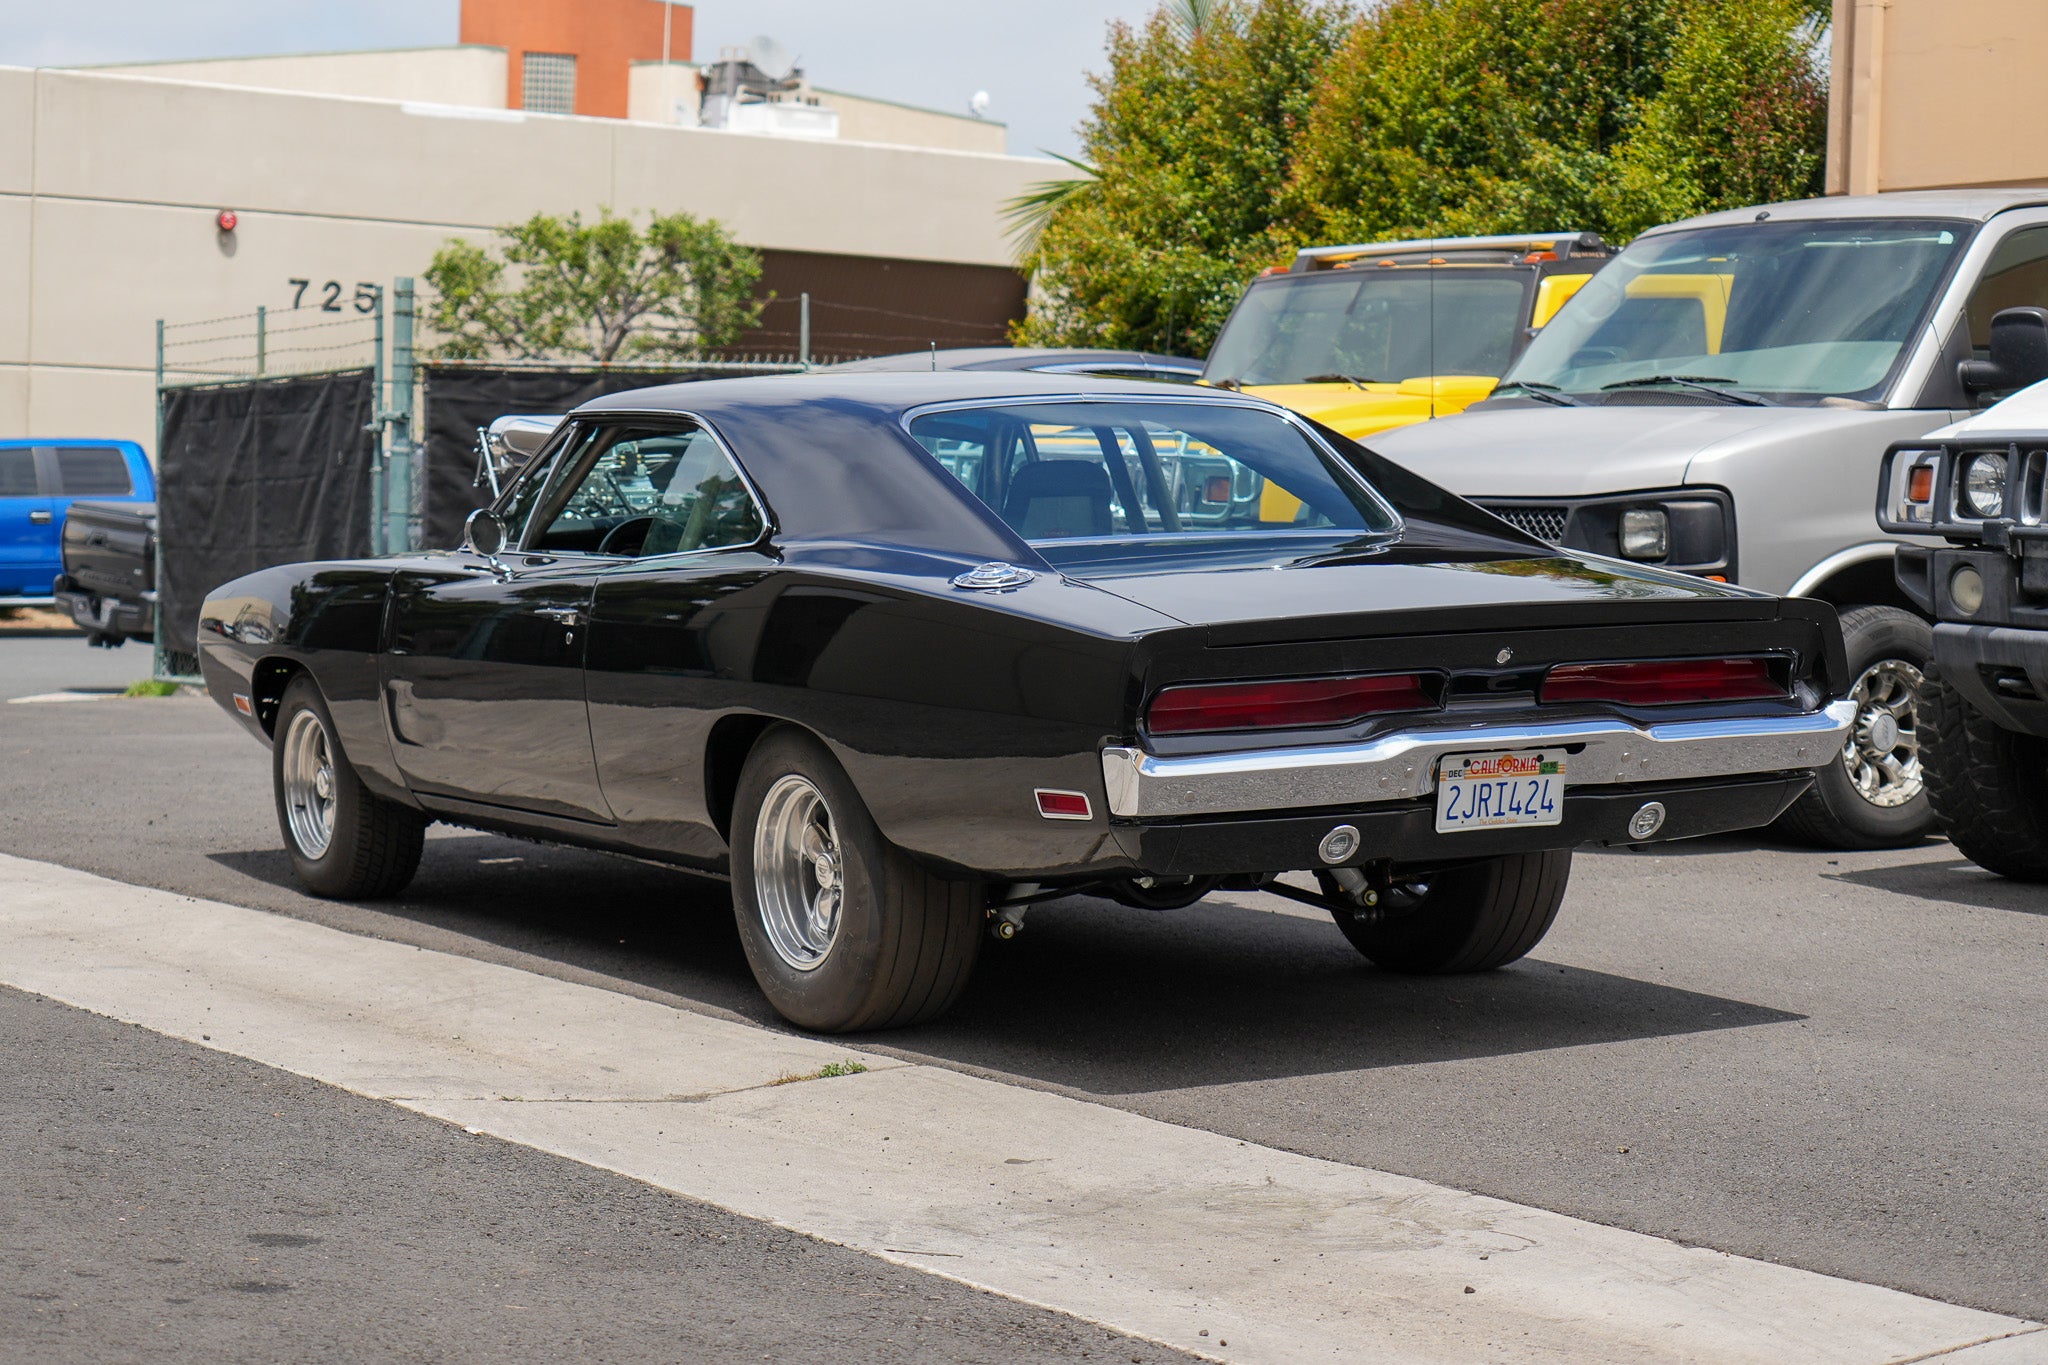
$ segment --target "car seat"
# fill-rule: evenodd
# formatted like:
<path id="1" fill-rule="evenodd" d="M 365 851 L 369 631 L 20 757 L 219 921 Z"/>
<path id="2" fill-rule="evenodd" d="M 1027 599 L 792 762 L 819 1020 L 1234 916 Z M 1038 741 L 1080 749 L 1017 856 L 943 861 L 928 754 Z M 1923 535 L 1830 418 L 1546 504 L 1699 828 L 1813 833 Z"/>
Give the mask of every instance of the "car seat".
<path id="1" fill-rule="evenodd" d="M 1027 540 L 1098 536 L 1112 534 L 1112 489 L 1107 473 L 1100 464 L 1085 459 L 1038 460 L 1021 466 L 1013 473 L 1003 512 L 1004 520 Z"/>

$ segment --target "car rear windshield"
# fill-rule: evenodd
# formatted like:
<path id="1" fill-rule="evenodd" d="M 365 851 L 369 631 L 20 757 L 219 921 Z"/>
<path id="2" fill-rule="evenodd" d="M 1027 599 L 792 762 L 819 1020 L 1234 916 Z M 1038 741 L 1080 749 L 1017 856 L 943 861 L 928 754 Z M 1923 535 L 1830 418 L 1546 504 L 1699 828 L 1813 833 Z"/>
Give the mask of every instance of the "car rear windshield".
<path id="1" fill-rule="evenodd" d="M 1253 538 L 1344 540 L 1389 534 L 1400 526 L 1393 508 L 1306 431 L 1272 410 L 1219 402 L 1071 401 L 998 405 L 928 412 L 912 419 L 909 432 L 952 474 L 1021 536 L 1059 563 L 1087 557 L 1080 546 L 1137 545 L 1163 554 L 1198 553 L 1226 538 L 1233 544 Z"/>
<path id="2" fill-rule="evenodd" d="M 1436 375 L 1498 376 L 1509 362 L 1517 335 L 1528 324 L 1532 271 L 1494 267 L 1455 266 L 1438 268 L 1370 267 L 1274 277 L 1251 287 L 1216 342 L 1204 376 L 1250 386 L 1319 382 L 1395 382 Z"/>
<path id="3" fill-rule="evenodd" d="M 1651 235 L 1634 242 L 1590 282 L 1532 342 L 1505 380 L 1577 395 L 1626 393 L 1673 376 L 1810 404 L 1828 396 L 1879 399 L 1904 350 L 1971 234 L 1961 222 L 1874 220 L 1756 222 Z"/>

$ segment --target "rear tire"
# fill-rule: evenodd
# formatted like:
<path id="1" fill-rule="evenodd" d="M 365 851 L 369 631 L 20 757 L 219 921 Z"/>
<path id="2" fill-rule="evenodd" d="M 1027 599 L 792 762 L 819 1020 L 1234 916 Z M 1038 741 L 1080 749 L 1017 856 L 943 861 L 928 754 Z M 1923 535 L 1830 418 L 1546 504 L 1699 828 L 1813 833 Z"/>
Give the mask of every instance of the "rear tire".
<path id="1" fill-rule="evenodd" d="M 786 725 L 765 733 L 746 759 L 736 790 L 731 838 L 733 899 L 740 937 L 756 980 L 776 1012 L 800 1028 L 832 1033 L 910 1026 L 939 1016 L 958 999 L 979 956 L 986 912 L 981 884 L 940 877 L 885 841 L 846 773 L 818 740 Z"/>
<path id="2" fill-rule="evenodd" d="M 1395 894 L 1413 901 L 1378 922 L 1367 922 L 1345 911 L 1332 912 L 1339 929 L 1360 953 L 1385 970 L 1406 974 L 1457 974 L 1492 970 L 1523 957 L 1542 940 L 1554 920 L 1567 887 L 1571 858 L 1569 849 L 1497 857 L 1453 868 L 1406 892 L 1397 887 Z"/>
<path id="3" fill-rule="evenodd" d="M 1817 771 L 1814 783 L 1775 823 L 1779 833 L 1798 842 L 1839 849 L 1874 849 L 1906 846 L 1920 841 L 1934 831 L 1934 813 L 1925 791 L 1924 767 L 1917 753 L 1922 726 L 1917 714 L 1918 685 L 1932 659 L 1931 627 L 1921 617 L 1894 607 L 1866 606 L 1842 610 L 1840 620 L 1859 715 L 1845 749 Z M 1887 773 L 1878 763 L 1885 756 L 1897 766 L 1896 774 Z"/>
<path id="4" fill-rule="evenodd" d="M 2048 882 L 2048 739 L 2006 730 L 1970 704 L 1930 668 L 1923 677 L 1920 703 L 1923 768 L 1927 791 L 1940 825 L 1958 850 L 1987 870 L 2019 881 Z"/>
<path id="5" fill-rule="evenodd" d="M 298 880 L 309 894 L 330 899 L 372 899 L 393 896 L 411 882 L 421 859 L 426 821 L 419 813 L 375 795 L 366 788 L 343 752 L 323 697 L 311 677 L 302 673 L 287 686 L 280 703 L 273 746 L 274 797 L 284 842 Z"/>

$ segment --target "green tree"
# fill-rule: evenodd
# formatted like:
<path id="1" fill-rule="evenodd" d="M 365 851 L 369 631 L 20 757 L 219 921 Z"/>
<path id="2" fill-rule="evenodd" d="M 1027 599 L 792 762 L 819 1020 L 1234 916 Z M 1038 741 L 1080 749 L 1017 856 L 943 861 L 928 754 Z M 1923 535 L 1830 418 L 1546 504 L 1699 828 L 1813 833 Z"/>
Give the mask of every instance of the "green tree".
<path id="1" fill-rule="evenodd" d="M 1331 0 L 1169 0 L 1142 31 L 1114 29 L 1083 144 L 1096 178 L 1042 204 L 1042 229 L 1026 260 L 1039 286 L 1020 341 L 1205 350 L 1247 279 L 1304 245 L 1414 236 L 1579 228 L 1624 241 L 1649 225 L 1709 210 L 1819 193 L 1824 163 L 1827 88 L 1820 54 L 1829 0 L 1384 0 L 1357 11 Z"/>
<path id="2" fill-rule="evenodd" d="M 757 320 L 763 303 L 753 297 L 762 271 L 757 253 L 734 242 L 719 223 L 683 213 L 651 216 L 644 227 L 604 209 L 595 223 L 543 214 L 499 230 L 498 250 L 455 238 L 438 251 L 425 276 L 434 292 L 429 323 L 444 339 L 433 354 L 455 360 L 492 359 L 610 361 L 691 359 L 733 341 Z"/>
<path id="3" fill-rule="evenodd" d="M 1341 35 L 1347 10 L 1315 0 L 1178 0 L 1158 11 L 1141 31 L 1119 23 L 1110 30 L 1107 74 L 1093 78 L 1097 99 L 1084 131 L 1084 160 L 1096 176 L 1055 206 L 1024 262 L 1034 272 L 1038 299 L 1015 335 L 1020 342 L 1202 352 L 1226 316 L 1246 277 L 1274 259 L 1270 237 L 1276 189 L 1286 181 L 1293 143 L 1314 102 L 1318 74 Z"/>

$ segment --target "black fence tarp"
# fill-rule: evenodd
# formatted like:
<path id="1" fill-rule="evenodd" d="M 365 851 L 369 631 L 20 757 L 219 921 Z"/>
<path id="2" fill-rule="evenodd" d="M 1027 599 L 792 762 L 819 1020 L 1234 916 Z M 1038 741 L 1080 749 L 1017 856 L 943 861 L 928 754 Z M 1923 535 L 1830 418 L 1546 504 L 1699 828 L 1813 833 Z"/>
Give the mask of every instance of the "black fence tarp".
<path id="1" fill-rule="evenodd" d="M 718 367 L 680 368 L 674 371 L 430 366 L 424 368 L 424 403 L 426 411 L 426 470 L 423 548 L 451 548 L 461 542 L 464 521 L 473 510 L 488 505 L 492 498 L 488 482 L 478 483 L 477 430 L 505 414 L 550 415 L 564 413 L 587 401 L 617 392 L 719 375 Z"/>
<path id="2" fill-rule="evenodd" d="M 369 553 L 370 472 L 375 455 L 373 372 L 364 370 L 163 391 L 159 511 L 163 558 L 160 611 L 167 648 L 195 655 L 197 612 L 207 593 L 228 580 L 269 565 L 309 559 L 358 557 Z"/>

